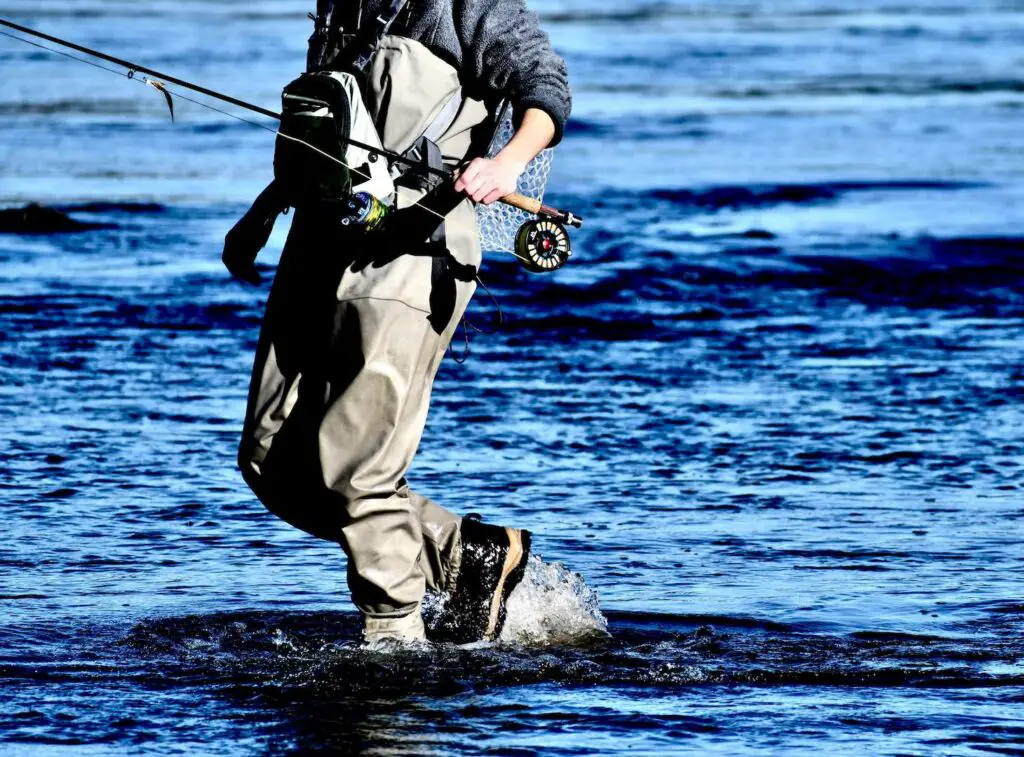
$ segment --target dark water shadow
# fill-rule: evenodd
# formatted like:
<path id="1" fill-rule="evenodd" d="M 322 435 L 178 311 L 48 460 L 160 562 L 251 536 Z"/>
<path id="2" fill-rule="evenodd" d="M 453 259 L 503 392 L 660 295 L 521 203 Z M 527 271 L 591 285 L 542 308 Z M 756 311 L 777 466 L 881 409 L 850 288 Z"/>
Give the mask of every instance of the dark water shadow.
<path id="1" fill-rule="evenodd" d="M 192 616 L 142 622 L 116 644 L 138 658 L 150 661 L 170 674 L 241 683 L 268 684 L 283 691 L 315 690 L 318 695 L 346 699 L 365 695 L 442 694 L 487 687 L 547 683 L 661 686 L 727 683 L 786 685 L 987 687 L 1024 685 L 1024 671 L 989 673 L 992 663 L 1010 667 L 1024 655 L 1024 641 L 1011 634 L 979 634 L 963 637 L 865 631 L 841 635 L 812 633 L 797 627 L 752 618 L 611 612 L 608 616 L 610 636 L 593 631 L 564 646 L 551 647 L 511 644 L 459 646 L 441 645 L 372 651 L 358 647 L 358 618 L 347 613 L 290 613 L 258 612 Z"/>
<path id="2" fill-rule="evenodd" d="M 1013 690 L 1024 685 L 1021 636 L 975 632 L 965 638 L 867 632 L 842 635 L 815 633 L 781 623 L 742 617 L 615 612 L 609 615 L 611 636 L 595 632 L 560 647 L 532 647 L 513 644 L 364 650 L 357 644 L 359 623 L 355 614 L 331 612 L 233 612 L 145 620 L 126 632 L 110 628 L 73 630 L 75 638 L 53 639 L 55 655 L 75 658 L 5 664 L 0 677 L 17 688 L 57 684 L 65 697 L 90 699 L 102 690 L 131 693 L 125 719 L 101 724 L 105 740 L 138 742 L 145 719 L 171 705 L 216 710 L 218 734 L 234 740 L 257 739 L 271 751 L 357 753 L 378 749 L 443 753 L 450 739 L 468 748 L 467 737 L 485 728 L 514 729 L 528 725 L 530 708 L 551 692 L 601 689 L 628 690 L 636 695 L 659 697 L 711 687 L 772 687 Z M 1020 622 L 1019 612 L 996 607 L 992 616 Z M 531 704 L 523 703 L 522 687 L 529 687 Z M 153 724 L 154 739 L 168 726 Z M 94 739 L 98 724 L 87 731 Z M 38 743 L 38 732 L 26 738 Z"/>

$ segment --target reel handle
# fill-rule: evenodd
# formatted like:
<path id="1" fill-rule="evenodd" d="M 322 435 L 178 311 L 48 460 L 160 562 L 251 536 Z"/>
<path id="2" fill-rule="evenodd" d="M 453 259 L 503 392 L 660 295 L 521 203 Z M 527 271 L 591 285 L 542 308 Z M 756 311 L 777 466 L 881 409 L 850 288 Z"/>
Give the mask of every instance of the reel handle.
<path id="1" fill-rule="evenodd" d="M 570 212 L 561 210 L 544 205 L 541 201 L 514 193 L 501 198 L 501 202 L 529 213 L 543 217 L 548 217 L 578 228 L 582 227 L 583 219 Z"/>

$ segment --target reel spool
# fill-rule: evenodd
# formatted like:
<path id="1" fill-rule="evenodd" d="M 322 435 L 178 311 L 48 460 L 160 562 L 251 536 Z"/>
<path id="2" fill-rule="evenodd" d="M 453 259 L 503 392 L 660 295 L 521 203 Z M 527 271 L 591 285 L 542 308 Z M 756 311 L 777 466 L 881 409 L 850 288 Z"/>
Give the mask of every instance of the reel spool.
<path id="1" fill-rule="evenodd" d="M 344 210 L 345 214 L 340 221 L 343 226 L 358 226 L 370 231 L 375 230 L 382 226 L 390 211 L 390 207 L 368 192 L 358 192 L 348 198 Z"/>
<path id="2" fill-rule="evenodd" d="M 540 218 L 523 224 L 516 235 L 516 253 L 524 267 L 534 273 L 543 273 L 556 270 L 565 265 L 572 253 L 570 239 L 568 233 L 563 225 L 549 218 Z"/>

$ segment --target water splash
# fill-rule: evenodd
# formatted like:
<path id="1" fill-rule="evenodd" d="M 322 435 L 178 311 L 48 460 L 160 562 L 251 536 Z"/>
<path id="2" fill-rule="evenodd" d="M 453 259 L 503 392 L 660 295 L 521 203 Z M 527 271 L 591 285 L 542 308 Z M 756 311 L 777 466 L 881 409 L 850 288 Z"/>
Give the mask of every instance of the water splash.
<path id="1" fill-rule="evenodd" d="M 522 581 L 510 595 L 507 602 L 507 619 L 499 639 L 501 643 L 534 647 L 573 646 L 608 637 L 608 621 L 600 610 L 598 594 L 588 586 L 582 576 L 569 570 L 560 563 L 545 563 L 539 556 L 531 555 Z M 423 618 L 428 629 L 435 627 L 444 610 L 447 596 L 439 594 L 427 594 L 422 605 Z M 491 644 L 483 643 L 464 645 L 468 648 L 486 648 Z"/>
<path id="2" fill-rule="evenodd" d="M 535 646 L 572 645 L 608 635 L 608 621 L 600 610 L 598 594 L 586 584 L 582 576 L 569 570 L 559 563 L 546 563 L 537 556 L 531 556 L 522 582 L 511 594 L 507 602 L 508 616 L 500 640 L 504 642 Z"/>

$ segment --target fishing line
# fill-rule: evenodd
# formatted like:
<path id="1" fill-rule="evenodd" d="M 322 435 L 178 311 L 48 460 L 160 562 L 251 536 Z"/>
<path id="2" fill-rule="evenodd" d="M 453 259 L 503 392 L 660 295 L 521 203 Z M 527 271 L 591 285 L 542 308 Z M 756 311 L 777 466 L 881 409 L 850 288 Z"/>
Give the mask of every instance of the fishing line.
<path id="1" fill-rule="evenodd" d="M 0 30 L 0 35 L 19 41 L 46 51 L 93 67 L 113 74 L 119 77 L 151 86 L 155 85 L 154 80 L 150 80 L 144 75 L 138 76 L 135 69 L 129 68 L 127 72 L 107 67 L 90 60 L 73 55 L 64 51 L 48 47 L 39 43 Z M 176 97 L 199 106 L 275 134 L 276 130 L 264 124 L 250 120 L 207 103 L 197 100 L 162 85 L 164 90 Z"/>
<path id="2" fill-rule="evenodd" d="M 16 40 L 54 54 L 89 65 L 93 67 L 132 81 L 149 86 L 199 106 L 277 135 L 301 145 L 345 167 L 354 173 L 367 179 L 373 179 L 370 175 L 349 165 L 344 161 L 324 151 L 309 143 L 268 126 L 192 98 L 144 76 L 136 76 L 136 70 L 128 66 L 127 73 L 97 63 L 0 30 L 0 35 Z M 476 234 L 479 230 L 463 223 L 449 219 L 444 215 L 423 204 L 421 200 L 417 200 L 409 207 L 418 207 L 442 221 L 455 227 Z M 524 263 L 531 263 L 528 259 L 515 252 L 500 250 L 506 254 L 510 254 Z"/>
<path id="3" fill-rule="evenodd" d="M 2 31 L 0 31 L 0 35 L 8 37 L 38 48 L 94 67 L 114 74 L 120 77 L 126 77 L 131 79 L 124 72 L 110 68 L 84 58 L 81 58 L 66 52 L 47 47 L 39 43 Z"/>

